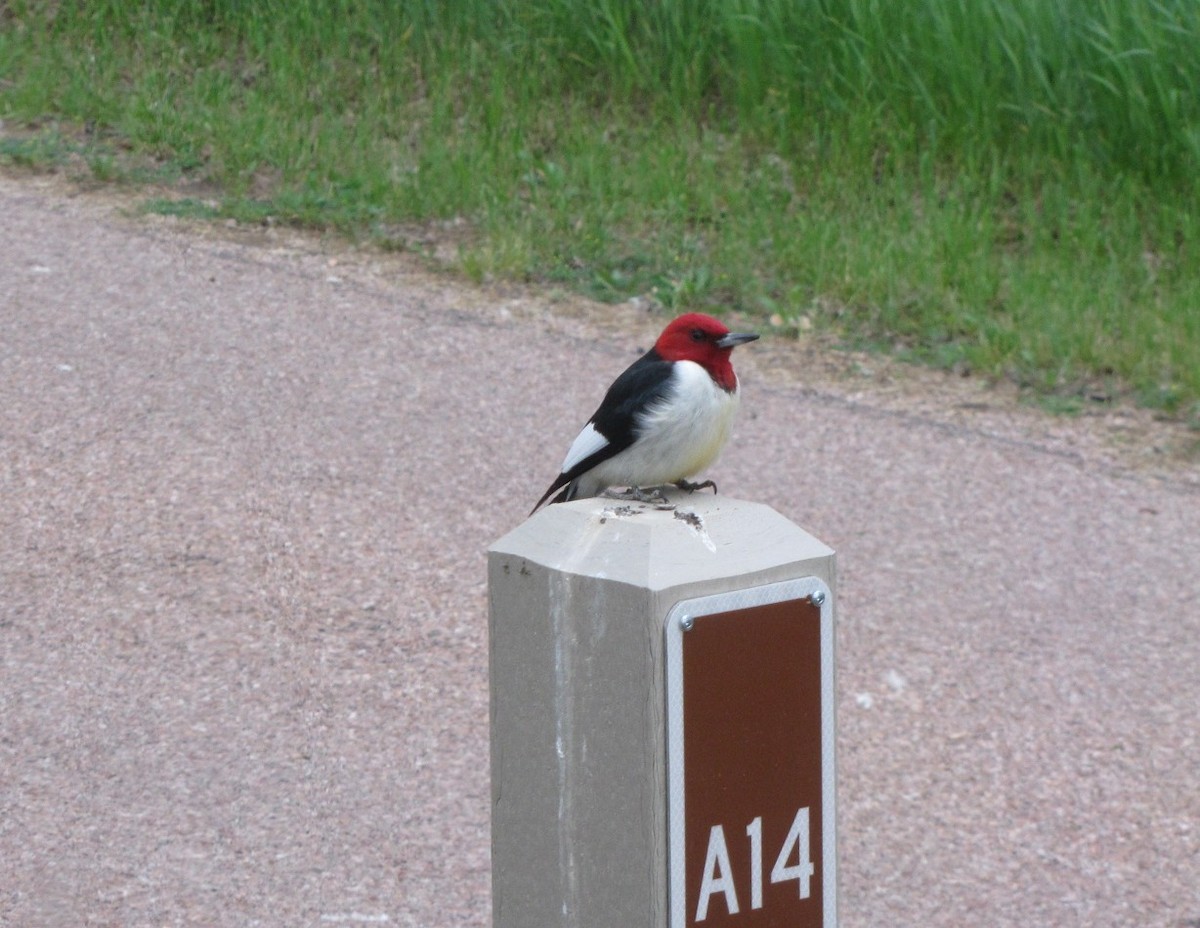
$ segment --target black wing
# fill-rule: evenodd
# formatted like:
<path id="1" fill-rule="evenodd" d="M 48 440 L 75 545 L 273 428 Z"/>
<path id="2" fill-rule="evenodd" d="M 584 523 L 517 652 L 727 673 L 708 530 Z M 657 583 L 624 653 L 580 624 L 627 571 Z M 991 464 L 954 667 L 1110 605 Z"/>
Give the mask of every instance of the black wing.
<path id="1" fill-rule="evenodd" d="M 535 512 L 558 490 L 563 490 L 551 503 L 564 502 L 568 497 L 571 482 L 601 463 L 631 446 L 637 437 L 637 417 L 645 408 L 664 397 L 670 388 L 672 368 L 671 362 L 666 361 L 652 348 L 622 373 L 611 385 L 599 407 L 587 422 L 606 439 L 606 444 L 559 475 L 531 511 Z"/>

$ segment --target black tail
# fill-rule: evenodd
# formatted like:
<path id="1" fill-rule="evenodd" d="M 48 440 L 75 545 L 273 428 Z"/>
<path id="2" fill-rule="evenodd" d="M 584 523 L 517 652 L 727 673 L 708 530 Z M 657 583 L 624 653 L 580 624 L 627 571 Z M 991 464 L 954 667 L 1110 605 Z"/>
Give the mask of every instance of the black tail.
<path id="1" fill-rule="evenodd" d="M 529 513 L 531 517 L 547 500 L 557 490 L 562 490 L 554 498 L 549 500 L 550 504 L 560 503 L 572 499 L 571 492 L 573 488 L 571 475 L 561 474 L 550 487 Z"/>

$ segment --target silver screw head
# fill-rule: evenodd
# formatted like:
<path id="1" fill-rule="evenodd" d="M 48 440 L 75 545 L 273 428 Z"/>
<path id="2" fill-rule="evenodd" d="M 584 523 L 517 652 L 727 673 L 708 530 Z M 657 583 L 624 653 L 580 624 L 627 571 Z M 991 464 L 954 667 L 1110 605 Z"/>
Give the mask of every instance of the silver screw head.
<path id="1" fill-rule="evenodd" d="M 815 591 L 810 596 L 810 601 L 817 606 L 821 606 L 825 601 L 826 597 L 824 591 Z"/>
<path id="2" fill-rule="evenodd" d="M 680 627 L 684 632 L 691 631 L 695 623 L 695 619 L 691 616 L 683 616 L 680 621 Z"/>

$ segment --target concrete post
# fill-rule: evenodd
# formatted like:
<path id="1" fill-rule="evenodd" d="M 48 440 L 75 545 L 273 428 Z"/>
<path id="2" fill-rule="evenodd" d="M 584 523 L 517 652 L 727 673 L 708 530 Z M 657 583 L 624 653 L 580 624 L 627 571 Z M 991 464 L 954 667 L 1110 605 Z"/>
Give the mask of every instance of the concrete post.
<path id="1" fill-rule="evenodd" d="M 798 882 L 776 888 L 767 878 L 798 873 L 805 856 L 786 820 L 777 835 L 763 830 L 763 818 L 724 822 L 725 857 L 704 846 L 709 824 L 688 839 L 701 842 L 685 900 L 682 861 L 682 777 L 671 771 L 669 737 L 681 738 L 682 708 L 668 702 L 668 660 L 680 652 L 678 628 L 690 629 L 706 611 L 726 611 L 718 594 L 750 590 L 751 604 L 791 589 L 784 581 L 799 581 L 803 604 L 819 617 L 826 652 L 806 667 L 819 668 L 823 705 L 814 729 L 819 740 L 805 749 L 820 753 L 829 787 L 832 783 L 832 603 L 834 552 L 768 507 L 719 495 L 672 493 L 673 511 L 599 497 L 547 507 L 494 544 L 489 550 L 493 928 L 651 926 L 716 925 L 740 905 L 744 917 L 776 905 L 764 892 L 795 895 Z M 833 832 L 831 788 L 822 833 L 815 838 L 826 899 L 819 924 L 833 925 Z M 758 855 L 751 886 L 750 850 Z M 682 692 L 677 671 L 672 692 Z M 704 904 L 696 906 L 697 884 Z"/>

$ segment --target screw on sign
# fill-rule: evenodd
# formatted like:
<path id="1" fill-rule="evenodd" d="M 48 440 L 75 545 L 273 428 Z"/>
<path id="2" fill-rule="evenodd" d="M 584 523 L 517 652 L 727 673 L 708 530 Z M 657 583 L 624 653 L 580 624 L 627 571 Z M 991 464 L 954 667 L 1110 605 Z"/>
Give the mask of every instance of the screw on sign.
<path id="1" fill-rule="evenodd" d="M 795 596 L 796 581 L 679 604 L 683 612 L 673 633 L 668 623 L 668 694 L 670 726 L 672 926 L 825 927 L 836 924 L 833 845 L 832 614 L 820 589 Z"/>

